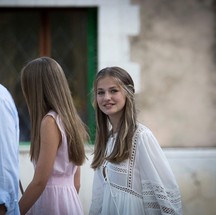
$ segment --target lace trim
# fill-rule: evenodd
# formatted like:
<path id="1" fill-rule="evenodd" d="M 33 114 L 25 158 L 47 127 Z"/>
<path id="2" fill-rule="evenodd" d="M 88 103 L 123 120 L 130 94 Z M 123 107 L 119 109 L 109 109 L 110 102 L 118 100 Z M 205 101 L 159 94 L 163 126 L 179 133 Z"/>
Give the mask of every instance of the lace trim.
<path id="1" fill-rule="evenodd" d="M 147 210 L 157 210 L 161 211 L 163 215 L 172 214 L 170 215 L 182 214 L 181 209 L 181 199 L 180 194 L 178 189 L 170 190 L 166 190 L 161 186 L 157 184 L 154 184 L 150 182 L 143 182 L 142 180 L 142 191 L 145 207 Z"/>
<path id="2" fill-rule="evenodd" d="M 113 165 L 110 165 L 110 169 L 114 170 L 114 171 L 127 174 L 128 170 L 126 169 L 121 168 Z"/>
<path id="3" fill-rule="evenodd" d="M 133 142 L 131 157 L 129 161 L 129 165 L 128 178 L 128 185 L 126 185 L 130 188 L 132 188 L 133 172 L 133 168 L 135 160 L 136 151 L 137 141 L 138 135 L 141 130 L 141 128 L 139 128 L 136 132 L 136 133 L 133 138 L 132 142 Z"/>
<path id="4" fill-rule="evenodd" d="M 122 187 L 113 183 L 110 183 L 111 186 L 117 189 L 130 194 L 135 196 L 141 199 L 143 199 L 143 196 L 142 195 L 138 193 L 133 190 L 130 189 L 126 187 Z"/>

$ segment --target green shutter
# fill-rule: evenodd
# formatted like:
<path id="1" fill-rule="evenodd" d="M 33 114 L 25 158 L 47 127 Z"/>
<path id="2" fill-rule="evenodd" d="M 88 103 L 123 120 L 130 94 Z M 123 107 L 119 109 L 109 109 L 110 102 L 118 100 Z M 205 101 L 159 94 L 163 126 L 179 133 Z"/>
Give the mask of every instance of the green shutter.
<path id="1" fill-rule="evenodd" d="M 93 85 L 94 78 L 97 71 L 97 8 L 89 8 L 88 11 L 88 34 L 87 38 L 88 54 L 88 92 L 89 94 L 87 103 L 88 107 L 88 124 L 91 141 L 91 143 L 94 143 L 95 133 L 95 113 L 92 104 L 92 97 L 91 93 Z"/>

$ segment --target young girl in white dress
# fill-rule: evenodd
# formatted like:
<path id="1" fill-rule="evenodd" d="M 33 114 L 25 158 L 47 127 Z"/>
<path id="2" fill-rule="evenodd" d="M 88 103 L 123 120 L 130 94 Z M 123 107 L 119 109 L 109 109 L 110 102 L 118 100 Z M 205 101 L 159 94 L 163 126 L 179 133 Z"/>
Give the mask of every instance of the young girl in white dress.
<path id="1" fill-rule="evenodd" d="M 133 80 L 129 74 L 121 68 L 117 67 L 109 67 L 101 70 L 96 76 L 94 84 L 94 103 L 96 114 L 96 137 L 93 161 L 91 166 L 95 171 L 93 185 L 92 200 L 89 215 L 143 215 L 147 214 L 156 215 L 178 215 L 182 214 L 182 210 L 180 192 L 176 180 L 165 156 L 151 130 L 146 127 L 137 121 L 137 117 L 135 109 L 134 94 L 135 93 Z"/>

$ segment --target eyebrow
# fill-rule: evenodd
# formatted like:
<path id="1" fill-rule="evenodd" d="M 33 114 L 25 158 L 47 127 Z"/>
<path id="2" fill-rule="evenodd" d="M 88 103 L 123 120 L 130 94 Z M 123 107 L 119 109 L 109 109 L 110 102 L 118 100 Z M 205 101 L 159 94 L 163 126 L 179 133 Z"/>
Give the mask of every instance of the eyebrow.
<path id="1" fill-rule="evenodd" d="M 115 89 L 120 87 L 118 86 L 114 86 L 107 88 L 110 90 L 111 89 Z M 97 88 L 97 90 L 104 90 L 104 88 Z"/>

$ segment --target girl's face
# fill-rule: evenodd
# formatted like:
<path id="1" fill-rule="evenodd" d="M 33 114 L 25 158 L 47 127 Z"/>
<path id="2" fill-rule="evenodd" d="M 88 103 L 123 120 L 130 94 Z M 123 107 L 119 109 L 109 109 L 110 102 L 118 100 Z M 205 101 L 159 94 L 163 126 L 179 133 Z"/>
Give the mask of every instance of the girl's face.
<path id="1" fill-rule="evenodd" d="M 100 109 L 104 114 L 108 115 L 111 121 L 113 120 L 117 123 L 122 114 L 124 106 L 125 106 L 126 98 L 124 91 L 120 87 L 116 82 L 114 78 L 109 76 L 100 79 L 97 84 L 97 90 L 96 94 L 97 103 Z"/>

